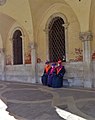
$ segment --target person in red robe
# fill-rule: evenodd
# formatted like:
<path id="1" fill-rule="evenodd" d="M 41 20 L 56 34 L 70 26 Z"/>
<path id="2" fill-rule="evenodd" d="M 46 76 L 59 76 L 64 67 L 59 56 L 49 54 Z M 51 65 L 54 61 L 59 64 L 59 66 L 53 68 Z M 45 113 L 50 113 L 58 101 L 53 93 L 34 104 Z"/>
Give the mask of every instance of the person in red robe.
<path id="1" fill-rule="evenodd" d="M 54 88 L 58 88 L 63 87 L 63 77 L 66 71 L 65 72 L 65 68 L 62 64 L 62 61 L 60 59 L 58 62 L 58 66 L 56 68 L 56 74 L 57 72 L 55 79 L 53 79 L 52 84 L 53 89 Z"/>

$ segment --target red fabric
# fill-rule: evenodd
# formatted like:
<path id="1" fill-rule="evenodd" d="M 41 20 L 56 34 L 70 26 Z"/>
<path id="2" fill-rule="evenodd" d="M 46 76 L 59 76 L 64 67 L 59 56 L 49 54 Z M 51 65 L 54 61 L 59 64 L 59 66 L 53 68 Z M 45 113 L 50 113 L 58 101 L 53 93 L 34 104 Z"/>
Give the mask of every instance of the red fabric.
<path id="1" fill-rule="evenodd" d="M 51 67 L 50 66 L 51 65 L 46 66 L 45 68 L 46 74 L 48 72 Z"/>
<path id="2" fill-rule="evenodd" d="M 63 62 L 60 60 L 57 62 L 60 64 Z"/>
<path id="3" fill-rule="evenodd" d="M 54 72 L 55 68 L 55 67 L 51 69 L 50 74 L 52 74 Z"/>
<path id="4" fill-rule="evenodd" d="M 56 69 L 57 71 L 57 75 L 59 73 L 62 68 L 62 66 L 58 67 Z"/>

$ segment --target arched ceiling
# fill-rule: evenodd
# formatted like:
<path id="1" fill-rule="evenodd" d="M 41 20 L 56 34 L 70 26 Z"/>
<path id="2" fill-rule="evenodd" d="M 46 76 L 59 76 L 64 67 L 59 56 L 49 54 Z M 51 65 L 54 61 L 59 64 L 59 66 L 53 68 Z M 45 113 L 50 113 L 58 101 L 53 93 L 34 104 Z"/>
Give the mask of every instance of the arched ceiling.
<path id="1" fill-rule="evenodd" d="M 4 14 L 0 13 L 0 33 L 3 41 L 3 45 L 6 39 L 7 39 L 8 33 L 8 32 L 13 24 L 14 24 L 15 20 L 9 16 Z"/>
<path id="2" fill-rule="evenodd" d="M 49 7 L 56 3 L 60 3 L 65 4 L 67 3 L 63 0 L 29 0 L 30 7 L 31 13 L 33 20 L 34 23 L 32 24 L 35 24 L 35 21 L 39 20 L 40 17 L 42 17 L 43 13 L 48 10 Z M 37 22 L 36 21 L 36 23 L 37 23 Z"/>
<path id="3" fill-rule="evenodd" d="M 37 20 L 38 22 L 39 20 L 45 12 L 46 11 L 51 7 L 49 6 L 53 6 L 53 4 L 57 4 L 58 3 L 62 4 L 66 6 L 68 6 L 69 10 L 67 8 L 65 12 L 66 12 L 70 11 L 72 15 L 72 11 L 76 17 L 77 17 L 81 27 L 81 31 L 84 32 L 82 31 L 87 31 L 89 28 L 88 21 L 89 23 L 89 18 L 90 8 L 91 0 L 80 0 L 82 1 L 76 0 L 29 0 L 30 7 L 31 13 L 31 14 L 33 17 L 33 22 L 34 28 L 35 28 L 37 24 Z M 63 8 L 65 7 L 61 8 L 59 9 L 65 9 Z"/>

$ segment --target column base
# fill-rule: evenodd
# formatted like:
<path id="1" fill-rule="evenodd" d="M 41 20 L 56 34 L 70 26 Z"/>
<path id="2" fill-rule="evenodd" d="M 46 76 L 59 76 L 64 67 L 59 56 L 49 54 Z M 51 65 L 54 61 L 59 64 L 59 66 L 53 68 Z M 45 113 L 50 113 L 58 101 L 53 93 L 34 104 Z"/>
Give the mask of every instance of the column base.
<path id="1" fill-rule="evenodd" d="M 84 88 L 92 88 L 92 82 L 90 81 L 84 81 Z"/>

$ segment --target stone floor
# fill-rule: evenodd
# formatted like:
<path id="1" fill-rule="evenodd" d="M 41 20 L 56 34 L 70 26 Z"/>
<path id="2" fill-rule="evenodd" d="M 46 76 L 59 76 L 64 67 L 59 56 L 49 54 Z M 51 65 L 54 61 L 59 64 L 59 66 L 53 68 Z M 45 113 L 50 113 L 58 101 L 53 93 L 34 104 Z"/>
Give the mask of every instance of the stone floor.
<path id="1" fill-rule="evenodd" d="M 0 81 L 0 99 L 1 99 L 7 104 L 8 108 L 7 110 L 9 111 L 11 115 L 15 116 L 18 120 L 65 120 L 62 118 L 56 113 L 54 105 L 55 106 L 57 106 L 63 109 L 72 113 L 80 116 L 87 119 L 88 120 L 95 120 L 95 89 L 91 89 L 75 88 L 52 88 L 38 84 L 29 84 L 13 82 L 8 82 Z"/>

